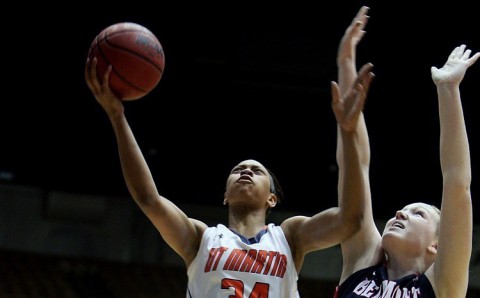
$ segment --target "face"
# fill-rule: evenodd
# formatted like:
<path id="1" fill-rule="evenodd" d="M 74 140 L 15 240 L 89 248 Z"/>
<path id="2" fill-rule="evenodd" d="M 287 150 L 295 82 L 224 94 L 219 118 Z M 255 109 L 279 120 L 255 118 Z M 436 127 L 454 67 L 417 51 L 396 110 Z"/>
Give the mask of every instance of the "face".
<path id="1" fill-rule="evenodd" d="M 260 162 L 253 160 L 246 160 L 241 162 L 233 168 L 227 180 L 226 186 L 225 199 L 228 204 L 239 202 L 246 203 L 258 203 L 259 205 L 272 204 L 269 200 L 274 195 L 270 193 L 270 178 L 267 170 Z"/>
<path id="2" fill-rule="evenodd" d="M 437 228 L 440 218 L 438 212 L 430 205 L 422 203 L 414 203 L 404 207 L 402 210 L 397 211 L 396 215 L 387 222 L 382 237 L 382 245 L 386 251 L 393 248 L 398 248 L 405 252 L 409 252 L 416 255 L 421 254 L 426 251 L 428 247 L 437 242 Z"/>

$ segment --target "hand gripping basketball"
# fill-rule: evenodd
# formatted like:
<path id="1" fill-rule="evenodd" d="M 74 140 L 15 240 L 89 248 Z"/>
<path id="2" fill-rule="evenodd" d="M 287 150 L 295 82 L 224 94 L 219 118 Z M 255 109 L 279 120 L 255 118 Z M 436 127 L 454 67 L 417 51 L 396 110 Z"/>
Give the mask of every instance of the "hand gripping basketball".
<path id="1" fill-rule="evenodd" d="M 115 94 L 122 100 L 135 100 L 144 96 L 154 89 L 158 84 L 164 71 L 165 59 L 162 46 L 157 38 L 150 30 L 139 24 L 128 22 L 124 22 L 111 25 L 100 32 L 95 38 L 91 44 L 88 55 L 91 62 L 95 56 L 97 59 L 97 71 L 98 79 L 102 82 L 104 73 L 110 64 L 112 67 L 112 71 L 110 75 L 109 82 L 110 87 Z"/>

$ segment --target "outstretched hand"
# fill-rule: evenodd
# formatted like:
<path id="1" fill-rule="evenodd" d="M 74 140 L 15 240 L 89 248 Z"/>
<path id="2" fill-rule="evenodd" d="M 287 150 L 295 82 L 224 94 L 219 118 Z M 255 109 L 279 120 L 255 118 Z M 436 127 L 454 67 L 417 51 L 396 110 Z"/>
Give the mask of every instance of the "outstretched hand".
<path id="1" fill-rule="evenodd" d="M 480 57 L 480 52 L 477 52 L 474 56 L 470 57 L 471 53 L 471 49 L 466 49 L 466 46 L 463 44 L 454 49 L 449 56 L 447 61 L 443 67 L 439 69 L 435 67 L 431 67 L 431 72 L 433 81 L 436 85 L 443 84 L 450 84 L 459 85 L 463 78 L 467 69 L 477 61 Z"/>
<path id="2" fill-rule="evenodd" d="M 369 17 L 367 14 L 370 8 L 366 6 L 362 6 L 355 17 L 352 22 L 346 30 L 340 42 L 337 55 L 337 63 L 341 63 L 346 61 L 346 59 L 355 59 L 355 49 L 358 44 L 365 34 L 364 28 L 366 27 Z"/>
<path id="3" fill-rule="evenodd" d="M 366 63 L 360 70 L 357 78 L 354 83 L 343 96 L 337 83 L 333 81 L 331 82 L 332 100 L 332 108 L 334 112 L 337 123 L 346 131 L 350 132 L 355 130 L 359 116 L 363 109 L 370 85 L 375 75 L 371 71 L 373 67 L 373 63 Z"/>
<path id="4" fill-rule="evenodd" d="M 97 60 L 95 57 L 93 60 L 87 59 L 85 70 L 85 79 L 88 86 L 97 101 L 107 113 L 110 117 L 118 113 L 123 113 L 124 108 L 122 102 L 112 91 L 108 83 L 110 74 L 112 70 L 110 65 L 105 72 L 102 84 L 99 80 L 97 74 Z"/>

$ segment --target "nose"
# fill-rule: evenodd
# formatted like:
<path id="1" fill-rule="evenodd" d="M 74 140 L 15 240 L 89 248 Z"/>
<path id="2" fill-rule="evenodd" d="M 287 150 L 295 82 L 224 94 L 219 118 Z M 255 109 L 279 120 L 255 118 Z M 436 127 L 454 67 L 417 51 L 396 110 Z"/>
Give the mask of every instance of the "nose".
<path id="1" fill-rule="evenodd" d="M 253 171 L 252 173 L 251 169 L 247 168 L 244 168 L 240 173 L 240 175 L 244 175 L 253 176 Z"/>
<path id="2" fill-rule="evenodd" d="M 400 210 L 396 212 L 396 214 L 395 218 L 398 219 L 407 219 L 408 217 L 406 213 L 404 211 Z"/>

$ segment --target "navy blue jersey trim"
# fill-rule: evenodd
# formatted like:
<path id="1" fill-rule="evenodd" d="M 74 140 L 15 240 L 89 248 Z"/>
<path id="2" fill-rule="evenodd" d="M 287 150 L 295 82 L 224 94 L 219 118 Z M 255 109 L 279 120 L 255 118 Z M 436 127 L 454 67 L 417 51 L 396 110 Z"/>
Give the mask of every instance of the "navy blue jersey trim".
<path id="1" fill-rule="evenodd" d="M 230 230 L 240 238 L 243 243 L 248 244 L 255 244 L 260 242 L 262 236 L 266 234 L 268 229 L 264 228 L 255 236 L 250 238 L 247 238 L 244 236 L 235 231 L 236 230 L 230 229 Z"/>

